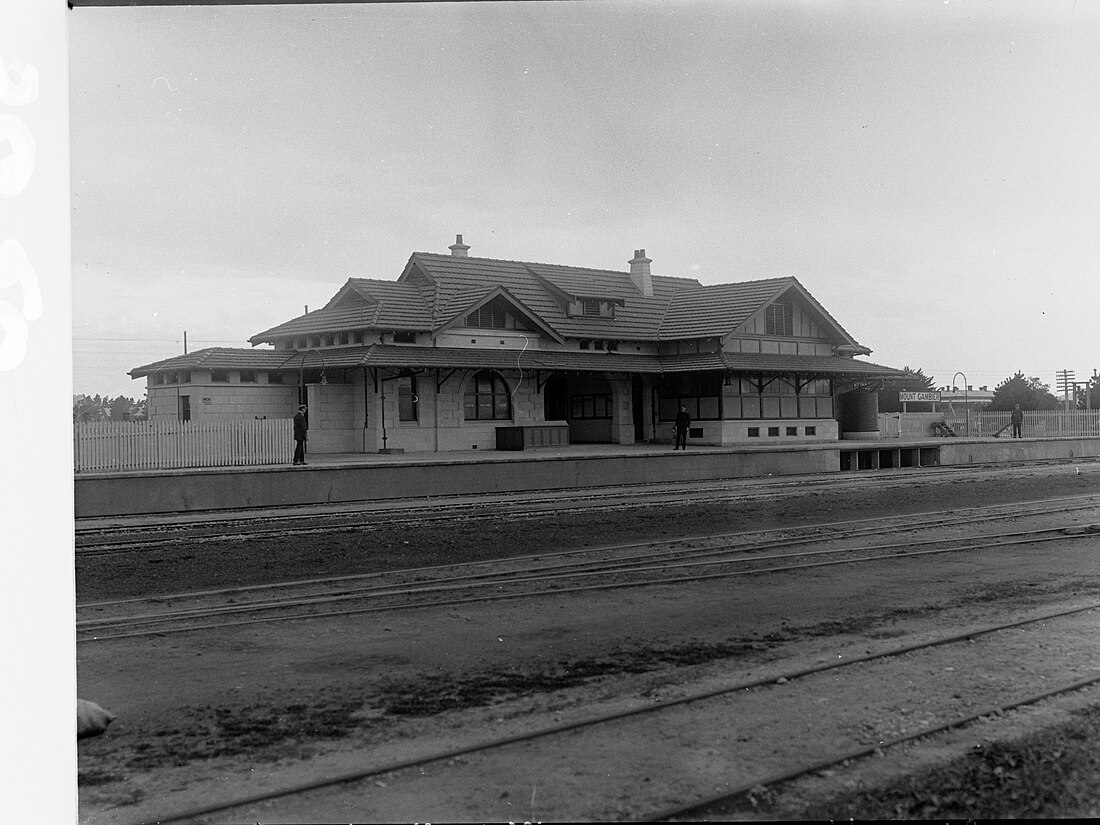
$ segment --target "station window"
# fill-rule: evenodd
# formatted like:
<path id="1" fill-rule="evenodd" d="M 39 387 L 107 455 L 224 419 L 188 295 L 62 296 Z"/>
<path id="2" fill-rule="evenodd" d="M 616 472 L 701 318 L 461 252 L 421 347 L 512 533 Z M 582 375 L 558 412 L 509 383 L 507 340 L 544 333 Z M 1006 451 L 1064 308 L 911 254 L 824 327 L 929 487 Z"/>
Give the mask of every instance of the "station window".
<path id="1" fill-rule="evenodd" d="M 338 338 L 338 342 L 340 345 L 344 345 L 348 344 L 349 340 L 349 334 L 346 332 L 344 332 L 339 334 Z"/>
<path id="2" fill-rule="evenodd" d="M 619 341 L 607 341 L 606 347 L 608 351 L 619 351 Z"/>
<path id="3" fill-rule="evenodd" d="M 464 398 L 464 415 L 466 420 L 512 420 L 511 397 L 506 384 L 499 374 L 490 370 L 480 370 L 468 384 Z"/>
<path id="4" fill-rule="evenodd" d="M 358 331 L 352 334 L 352 344 L 363 344 L 363 333 Z"/>
<path id="5" fill-rule="evenodd" d="M 211 382 L 228 382 L 228 370 L 212 370 L 211 375 Z"/>
<path id="6" fill-rule="evenodd" d="M 816 435 L 816 426 L 806 426 L 804 431 L 806 436 L 812 436 Z"/>
<path id="7" fill-rule="evenodd" d="M 178 374 L 178 381 L 180 384 L 191 383 L 192 379 L 192 374 L 188 371 L 183 371 Z"/>
<path id="8" fill-rule="evenodd" d="M 591 394 L 587 395 L 571 395 L 571 418 L 576 419 L 609 419 L 612 415 L 612 396 L 608 394 Z"/>
<path id="9" fill-rule="evenodd" d="M 173 372 L 170 372 L 165 374 L 165 384 L 173 384 L 177 383 L 177 373 Z"/>
<path id="10" fill-rule="evenodd" d="M 764 384 L 761 390 L 761 395 L 792 395 L 796 394 L 796 387 L 793 381 L 786 377 L 777 377 Z"/>
<path id="11" fill-rule="evenodd" d="M 253 370 L 242 370 L 240 373 L 240 383 L 247 383 L 252 384 L 257 383 L 257 373 Z"/>
<path id="12" fill-rule="evenodd" d="M 797 427 L 786 427 L 786 436 L 797 436 L 798 432 Z"/>
<path id="13" fill-rule="evenodd" d="M 416 333 L 411 331 L 395 331 L 393 334 L 395 344 L 412 344 L 416 343 Z"/>
<path id="14" fill-rule="evenodd" d="M 760 437 L 760 427 L 748 427 L 747 430 L 747 437 Z"/>
<path id="15" fill-rule="evenodd" d="M 779 432 L 780 427 L 768 427 L 768 433 L 769 437 L 778 437 L 780 433 Z"/>
<path id="16" fill-rule="evenodd" d="M 579 349 L 584 350 L 589 350 L 591 347 L 591 341 L 587 339 L 583 339 L 579 341 Z"/>
<path id="17" fill-rule="evenodd" d="M 662 376 L 659 386 L 660 398 L 658 408 L 659 420 L 664 421 L 674 421 L 681 405 L 685 407 L 693 420 L 716 420 L 721 417 L 720 406 L 723 376 L 718 372 L 706 372 L 704 373 L 679 373 Z"/>

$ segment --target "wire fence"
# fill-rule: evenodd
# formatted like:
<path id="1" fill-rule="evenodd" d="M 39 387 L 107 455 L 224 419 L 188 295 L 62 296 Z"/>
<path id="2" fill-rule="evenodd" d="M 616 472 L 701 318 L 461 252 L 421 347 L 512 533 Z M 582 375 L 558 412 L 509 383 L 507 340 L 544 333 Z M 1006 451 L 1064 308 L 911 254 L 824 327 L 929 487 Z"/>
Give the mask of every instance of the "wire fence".
<path id="1" fill-rule="evenodd" d="M 290 464 L 293 447 L 293 425 L 291 419 L 250 419 L 218 422 L 141 421 L 133 422 L 98 422 L 74 424 L 74 465 L 76 472 L 99 472 L 207 467 Z"/>

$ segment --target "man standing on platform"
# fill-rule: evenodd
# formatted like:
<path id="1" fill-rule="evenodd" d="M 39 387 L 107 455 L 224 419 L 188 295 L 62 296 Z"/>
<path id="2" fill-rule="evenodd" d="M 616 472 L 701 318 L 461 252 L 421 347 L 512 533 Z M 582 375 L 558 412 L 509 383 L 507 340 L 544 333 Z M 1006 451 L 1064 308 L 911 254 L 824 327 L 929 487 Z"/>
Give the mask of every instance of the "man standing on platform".
<path id="1" fill-rule="evenodd" d="M 681 406 L 675 422 L 675 443 L 674 450 L 682 448 L 686 451 L 686 441 L 688 429 L 690 427 L 691 419 L 686 406 Z"/>
<path id="2" fill-rule="evenodd" d="M 308 422 L 306 418 L 307 406 L 303 404 L 299 406 L 298 410 L 293 419 L 295 447 L 293 462 L 294 465 L 305 465 L 305 443 L 307 439 Z"/>
<path id="3" fill-rule="evenodd" d="M 1016 404 L 1011 414 L 1012 438 L 1018 438 L 1022 437 L 1021 434 L 1023 419 L 1024 416 L 1019 404 Z"/>

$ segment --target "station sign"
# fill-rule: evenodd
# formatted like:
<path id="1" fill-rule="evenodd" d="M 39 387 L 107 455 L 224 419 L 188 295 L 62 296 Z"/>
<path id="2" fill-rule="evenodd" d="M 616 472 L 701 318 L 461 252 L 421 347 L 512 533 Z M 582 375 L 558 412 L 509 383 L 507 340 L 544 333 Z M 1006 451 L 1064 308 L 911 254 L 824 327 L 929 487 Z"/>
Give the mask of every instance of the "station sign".
<path id="1" fill-rule="evenodd" d="M 926 392 L 907 392 L 903 391 L 899 393 L 899 402 L 939 402 L 941 399 L 941 393 L 938 391 Z"/>

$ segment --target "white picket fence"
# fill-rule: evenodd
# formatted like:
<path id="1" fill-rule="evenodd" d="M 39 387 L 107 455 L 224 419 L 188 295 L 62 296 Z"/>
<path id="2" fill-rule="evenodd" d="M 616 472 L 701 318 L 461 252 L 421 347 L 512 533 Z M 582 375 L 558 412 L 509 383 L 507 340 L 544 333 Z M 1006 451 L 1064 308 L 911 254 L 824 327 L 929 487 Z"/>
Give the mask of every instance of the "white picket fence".
<path id="1" fill-rule="evenodd" d="M 98 422 L 74 424 L 74 464 L 76 472 L 96 472 L 226 466 L 289 464 L 293 453 L 293 423 L 291 419 L 250 419 L 218 422 L 141 421 L 137 422 Z"/>
<path id="2" fill-rule="evenodd" d="M 911 413 L 883 413 L 879 415 L 880 432 L 883 437 L 908 439 L 933 437 L 942 435 L 933 428 L 934 423 L 945 422 L 958 437 L 1011 437 L 1010 411 L 972 412 L 968 422 L 966 417 L 927 412 Z M 1024 421 L 1021 429 L 1023 437 L 1100 437 L 1100 411 L 1072 410 L 1068 411 L 1024 411 Z"/>
<path id="3" fill-rule="evenodd" d="M 1072 410 L 1067 411 L 1055 410 L 1053 411 L 1025 411 L 1021 431 L 1022 437 L 1075 437 L 1100 436 L 1100 411 Z M 991 412 L 983 411 L 971 419 L 974 437 L 989 437 L 999 433 L 999 437 L 1011 436 L 1010 418 L 1012 412 L 1004 411 Z"/>

